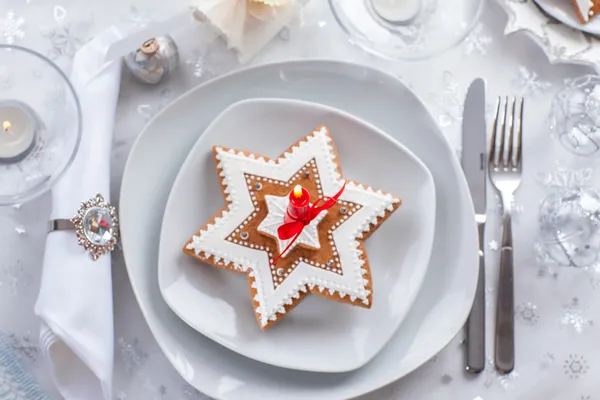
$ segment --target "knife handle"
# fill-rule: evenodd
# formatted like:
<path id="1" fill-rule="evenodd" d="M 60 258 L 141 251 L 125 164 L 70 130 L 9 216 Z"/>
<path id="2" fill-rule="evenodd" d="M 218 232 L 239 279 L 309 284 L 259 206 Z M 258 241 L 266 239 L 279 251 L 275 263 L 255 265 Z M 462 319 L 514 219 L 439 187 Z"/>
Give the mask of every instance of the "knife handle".
<path id="1" fill-rule="evenodd" d="M 479 267 L 477 287 L 473 304 L 467 321 L 466 334 L 466 370 L 473 373 L 479 373 L 483 371 L 485 367 L 485 274 L 484 245 L 484 235 L 485 223 L 478 223 L 479 241 Z"/>

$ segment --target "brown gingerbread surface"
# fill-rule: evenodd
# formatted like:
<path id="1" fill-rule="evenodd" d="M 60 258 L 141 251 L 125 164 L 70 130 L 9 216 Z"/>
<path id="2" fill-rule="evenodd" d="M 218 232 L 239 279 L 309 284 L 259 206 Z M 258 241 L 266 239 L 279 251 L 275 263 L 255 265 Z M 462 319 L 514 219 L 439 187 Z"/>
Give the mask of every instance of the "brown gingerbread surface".
<path id="1" fill-rule="evenodd" d="M 580 5 L 580 0 L 572 0 L 579 20 L 582 25 L 587 23 L 597 16 L 600 11 L 600 0 L 584 0 L 585 5 L 590 7 L 583 9 Z"/>
<path id="2" fill-rule="evenodd" d="M 244 172 L 244 187 L 235 189 L 247 191 L 252 205 L 252 210 L 241 223 L 224 235 L 224 240 L 235 246 L 240 246 L 257 251 L 265 252 L 268 256 L 270 282 L 262 283 L 272 285 L 275 291 L 287 279 L 294 279 L 294 271 L 300 264 L 325 271 L 329 274 L 343 276 L 346 270 L 340 260 L 340 244 L 334 240 L 334 233 L 362 209 L 363 205 L 341 198 L 330 208 L 318 223 L 317 227 L 319 248 L 301 243 L 293 247 L 285 255 L 280 257 L 281 246 L 275 236 L 258 229 L 270 212 L 267 200 L 268 195 L 282 198 L 287 197 L 292 189 L 298 184 L 303 186 L 311 195 L 311 203 L 324 196 L 333 196 L 335 193 L 323 193 L 321 182 L 322 177 L 315 157 L 307 160 L 284 181 L 265 176 Z M 366 298 L 358 298 L 319 284 L 306 284 L 290 297 L 279 312 L 269 318 L 268 322 L 262 321 L 260 313 L 255 312 L 261 329 L 266 330 L 297 305 L 308 292 L 330 299 L 363 307 L 370 308 L 373 296 L 371 273 L 364 242 L 401 204 L 400 199 L 379 191 L 382 196 L 386 196 L 390 199 L 388 207 L 377 216 L 376 223 L 368 223 L 368 228 L 363 229 L 357 240 L 356 254 L 362 264 L 361 271 Z M 210 253 L 210 249 L 193 248 L 194 239 L 208 233 L 218 220 L 223 218 L 231 208 L 232 197 L 229 195 L 228 184 L 225 180 L 226 173 L 219 173 L 219 178 L 226 203 L 225 207 L 220 210 L 185 244 L 183 251 L 198 260 L 219 268 L 246 273 L 248 277 L 250 294 L 255 310 L 259 310 L 261 306 L 257 283 L 251 269 Z M 279 158 L 274 160 L 249 152 L 215 146 L 212 151 L 218 173 L 222 167 L 219 155 L 235 154 L 254 159 L 262 158 L 265 163 L 278 163 L 302 143 L 310 141 L 317 132 L 324 132 L 331 142 L 330 150 L 337 174 L 342 173 L 337 152 L 328 131 L 323 127 L 319 127 L 314 132 L 303 138 L 285 150 Z M 345 182 L 354 188 L 360 188 L 374 193 L 373 189 L 352 181 Z"/>

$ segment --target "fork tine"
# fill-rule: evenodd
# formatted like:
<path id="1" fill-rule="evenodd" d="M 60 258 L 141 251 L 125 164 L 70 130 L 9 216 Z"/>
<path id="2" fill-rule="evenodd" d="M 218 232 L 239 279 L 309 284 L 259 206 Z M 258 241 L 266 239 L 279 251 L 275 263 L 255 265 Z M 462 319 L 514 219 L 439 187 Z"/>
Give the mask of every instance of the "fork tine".
<path id="1" fill-rule="evenodd" d="M 507 155 L 506 162 L 505 166 L 510 167 L 514 166 L 513 159 L 514 135 L 516 115 L 516 100 L 514 97 L 511 99 L 512 105 L 512 111 L 509 118 L 509 125 L 508 129 L 509 133 L 508 140 L 506 144 L 507 146 Z"/>
<path id="2" fill-rule="evenodd" d="M 516 165 L 517 169 L 522 167 L 522 144 L 523 126 L 524 104 L 524 100 L 521 96 L 520 101 L 520 108 L 519 121 L 517 139 L 517 144 Z"/>
<path id="3" fill-rule="evenodd" d="M 501 166 L 505 166 L 504 158 L 505 142 L 505 136 L 506 136 L 505 132 L 506 124 L 508 116 L 508 96 L 506 99 L 503 118 L 501 120 L 501 127 L 500 131 L 501 134 L 499 144 L 500 142 L 500 147 L 498 152 L 497 165 Z"/>
<path id="4" fill-rule="evenodd" d="M 495 159 L 496 144 L 497 134 L 497 126 L 498 126 L 501 103 L 501 99 L 502 98 L 498 97 L 497 102 L 497 106 L 494 119 L 492 131 L 492 135 L 490 143 L 489 154 L 488 153 L 489 162 L 488 162 L 490 166 L 496 166 Z"/>

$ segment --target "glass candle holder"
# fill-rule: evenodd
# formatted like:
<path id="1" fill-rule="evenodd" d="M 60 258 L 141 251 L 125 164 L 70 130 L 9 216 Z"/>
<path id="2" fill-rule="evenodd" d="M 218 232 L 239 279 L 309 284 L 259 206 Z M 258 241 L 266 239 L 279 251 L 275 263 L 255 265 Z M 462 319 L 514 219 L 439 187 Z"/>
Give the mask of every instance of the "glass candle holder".
<path id="1" fill-rule="evenodd" d="M 385 58 L 394 59 L 423 59 L 437 55 L 461 42 L 471 31 L 482 14 L 485 0 L 329 0 L 330 6 L 336 19 L 342 28 L 350 37 L 350 41 L 369 52 Z"/>
<path id="2" fill-rule="evenodd" d="M 65 74 L 53 63 L 41 54 L 22 47 L 11 45 L 0 45 L 0 205 L 7 205 L 19 203 L 32 199 L 47 191 L 68 167 L 73 160 L 80 142 L 82 125 L 80 105 L 75 91 Z"/>

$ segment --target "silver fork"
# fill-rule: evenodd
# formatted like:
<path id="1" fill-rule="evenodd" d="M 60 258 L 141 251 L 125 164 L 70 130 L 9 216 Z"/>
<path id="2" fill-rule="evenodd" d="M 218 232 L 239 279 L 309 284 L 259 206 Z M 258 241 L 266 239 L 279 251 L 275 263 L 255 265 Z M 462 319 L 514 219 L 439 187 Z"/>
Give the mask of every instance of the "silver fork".
<path id="1" fill-rule="evenodd" d="M 524 103 L 523 98 L 513 100 L 498 98 L 489 155 L 489 171 L 490 179 L 496 189 L 500 193 L 503 210 L 503 232 L 501 250 L 495 337 L 495 364 L 498 371 L 502 373 L 509 373 L 514 369 L 515 348 L 514 321 L 513 248 L 511 219 L 512 215 L 512 202 L 513 196 L 521 181 L 523 157 L 522 153 L 523 109 Z M 512 110 L 509 115 L 509 102 Z M 500 134 L 498 139 L 498 130 Z M 503 107 L 503 112 L 500 116 Z"/>

